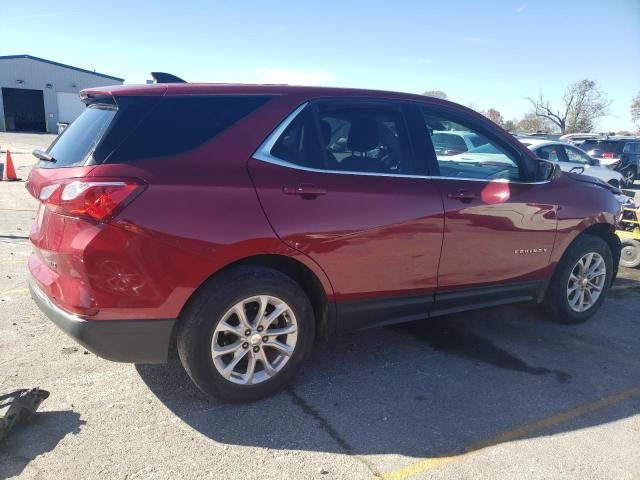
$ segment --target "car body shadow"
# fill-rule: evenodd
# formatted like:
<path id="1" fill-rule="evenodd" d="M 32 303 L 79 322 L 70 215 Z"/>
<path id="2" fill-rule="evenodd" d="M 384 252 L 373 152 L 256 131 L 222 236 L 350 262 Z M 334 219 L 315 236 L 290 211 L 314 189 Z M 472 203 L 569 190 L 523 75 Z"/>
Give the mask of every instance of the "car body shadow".
<path id="1" fill-rule="evenodd" d="M 167 366 L 136 366 L 141 377 L 155 395 L 182 421 L 216 442 L 274 449 L 295 449 L 363 455 L 396 454 L 419 458 L 449 456 L 491 444 L 493 438 L 499 443 L 512 438 L 503 434 L 556 415 L 629 389 L 639 391 L 627 400 L 582 416 L 537 429 L 523 431 L 524 438 L 586 428 L 634 415 L 640 407 L 640 358 L 636 339 L 640 334 L 640 323 L 632 321 L 640 307 L 640 299 L 608 300 L 593 321 L 577 326 L 555 325 L 535 310 L 524 306 L 501 307 L 393 327 L 353 333 L 339 337 L 327 345 L 317 347 L 309 363 L 289 390 L 253 404 L 232 405 L 207 400 L 193 385 L 177 361 Z"/>
<path id="2" fill-rule="evenodd" d="M 80 414 L 70 410 L 62 411 L 38 412 L 25 421 L 18 423 L 0 445 L 0 478 L 10 478 L 19 475 L 29 466 L 30 462 L 40 455 L 52 451 L 66 435 L 79 433 L 81 427 L 85 422 L 80 419 Z M 41 478 L 47 478 L 46 472 L 39 472 Z"/>

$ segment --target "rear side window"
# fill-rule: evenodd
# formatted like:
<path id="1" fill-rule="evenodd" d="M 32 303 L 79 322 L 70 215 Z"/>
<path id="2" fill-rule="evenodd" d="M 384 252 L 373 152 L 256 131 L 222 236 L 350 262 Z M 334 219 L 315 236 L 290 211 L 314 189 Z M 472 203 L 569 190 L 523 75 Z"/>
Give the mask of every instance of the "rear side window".
<path id="1" fill-rule="evenodd" d="M 628 142 L 625 146 L 623 152 L 624 153 L 640 153 L 640 143 L 632 142 Z"/>
<path id="2" fill-rule="evenodd" d="M 166 157 L 187 152 L 205 143 L 267 102 L 272 97 L 264 96 L 176 96 L 163 98 L 145 117 L 116 150 L 107 159 L 107 163 L 127 163 L 142 159 Z"/>
<path id="3" fill-rule="evenodd" d="M 410 145 L 401 111 L 394 106 L 369 102 L 330 101 L 314 103 L 314 108 L 308 107 L 289 124 L 268 153 L 279 159 L 295 165 L 327 171 L 411 175 L 413 171 Z"/>
<path id="4" fill-rule="evenodd" d="M 112 107 L 95 105 L 88 108 L 72 123 L 65 130 L 48 149 L 48 153 L 54 158 L 55 162 L 39 161 L 38 168 L 54 168 L 78 166 L 93 163 L 92 158 L 93 152 L 105 133 L 116 113 L 116 109 Z"/>
<path id="5" fill-rule="evenodd" d="M 323 168 L 323 164 L 318 143 L 314 121 L 311 109 L 307 108 L 291 122 L 282 135 L 277 141 L 271 151 L 272 155 L 293 164 L 305 167 L 318 168 Z"/>
<path id="6" fill-rule="evenodd" d="M 335 106 L 321 109 L 318 114 L 325 159 L 328 170 L 370 173 L 401 174 L 409 174 L 413 172 L 408 139 L 404 131 L 404 118 L 398 110 L 381 106 L 373 108 L 353 106 L 343 107 L 337 101 Z"/>

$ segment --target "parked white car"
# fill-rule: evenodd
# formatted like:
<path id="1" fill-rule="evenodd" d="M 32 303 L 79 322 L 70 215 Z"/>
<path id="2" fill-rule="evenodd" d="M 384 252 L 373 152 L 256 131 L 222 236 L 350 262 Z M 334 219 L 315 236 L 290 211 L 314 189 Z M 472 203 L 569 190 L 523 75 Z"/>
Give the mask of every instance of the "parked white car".
<path id="1" fill-rule="evenodd" d="M 574 146 L 561 142 L 528 138 L 521 138 L 520 141 L 531 150 L 540 158 L 558 163 L 562 171 L 572 171 L 598 178 L 614 186 L 619 187 L 623 184 L 623 176 L 618 172 L 604 166 L 601 166 L 598 161 L 590 157 L 582 150 Z"/>
<path id="2" fill-rule="evenodd" d="M 432 134 L 432 141 L 437 155 L 450 156 L 473 150 L 490 142 L 486 138 L 476 133 L 468 131 L 450 130 L 443 131 L 439 130 L 435 130 Z"/>

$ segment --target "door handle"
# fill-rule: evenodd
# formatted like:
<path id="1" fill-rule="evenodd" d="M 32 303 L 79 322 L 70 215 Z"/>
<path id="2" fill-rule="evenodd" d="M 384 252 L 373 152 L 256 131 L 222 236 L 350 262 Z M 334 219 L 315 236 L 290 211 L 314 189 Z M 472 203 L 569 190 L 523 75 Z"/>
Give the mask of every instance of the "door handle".
<path id="1" fill-rule="evenodd" d="M 450 193 L 446 196 L 450 199 L 457 200 L 467 203 L 475 199 L 479 199 L 480 195 L 478 193 L 460 190 L 454 193 Z"/>
<path id="2" fill-rule="evenodd" d="M 316 197 L 320 195 L 324 195 L 328 192 L 326 189 L 310 184 L 300 184 L 294 187 L 286 186 L 283 187 L 283 192 L 288 195 L 296 195 L 304 197 Z"/>

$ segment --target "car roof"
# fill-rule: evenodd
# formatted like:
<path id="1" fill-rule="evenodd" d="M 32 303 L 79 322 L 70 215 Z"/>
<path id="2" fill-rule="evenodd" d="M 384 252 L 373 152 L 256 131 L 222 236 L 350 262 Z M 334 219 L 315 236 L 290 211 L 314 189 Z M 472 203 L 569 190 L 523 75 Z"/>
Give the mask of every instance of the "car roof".
<path id="1" fill-rule="evenodd" d="M 396 99 L 403 99 L 433 103 L 458 108 L 462 107 L 450 101 L 422 95 L 389 91 L 366 89 L 307 86 L 300 86 L 277 84 L 243 84 L 221 83 L 164 83 L 162 84 L 117 85 L 83 89 L 80 96 L 161 96 L 211 94 L 241 94 L 264 95 L 280 95 L 297 94 L 310 97 L 351 96 L 361 96 Z"/>

